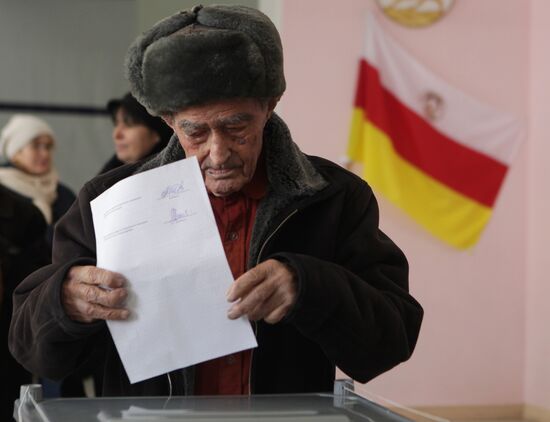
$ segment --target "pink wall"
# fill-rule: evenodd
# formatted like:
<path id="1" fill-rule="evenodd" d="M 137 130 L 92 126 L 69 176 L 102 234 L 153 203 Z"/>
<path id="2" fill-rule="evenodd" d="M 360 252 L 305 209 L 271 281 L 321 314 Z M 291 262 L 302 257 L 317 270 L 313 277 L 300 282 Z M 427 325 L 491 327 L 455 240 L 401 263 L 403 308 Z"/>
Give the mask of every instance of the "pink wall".
<path id="1" fill-rule="evenodd" d="M 381 227 L 406 251 L 411 267 L 411 291 L 425 307 L 425 321 L 415 355 L 410 361 L 371 382 L 363 388 L 408 405 L 461 405 L 522 403 L 524 396 L 525 330 L 526 229 L 527 148 L 524 143 L 502 189 L 493 217 L 480 242 L 473 250 L 466 252 L 453 250 L 432 238 L 399 211 L 379 197 L 381 212 Z M 295 140 L 305 152 L 337 160 L 345 153 L 358 58 L 361 51 L 365 12 L 370 9 L 381 15 L 372 0 L 282 0 L 282 29 L 288 87 L 282 102 L 282 113 L 289 125 Z M 526 118 L 528 83 L 528 2 L 513 0 L 459 0 L 445 19 L 426 29 L 406 29 L 380 16 L 381 24 L 400 44 L 452 84 L 500 110 Z M 533 359 L 542 357 L 533 343 Z M 538 289 L 531 292 L 533 301 L 537 298 Z M 540 247 L 546 235 L 540 232 Z"/>
<path id="2" fill-rule="evenodd" d="M 550 3 L 546 0 L 532 0 L 531 14 L 530 109 L 530 140 L 528 150 L 528 230 L 529 238 L 528 246 L 527 325 L 526 382 L 525 395 L 528 403 L 550 408 L 550 332 L 548 325 L 550 318 L 550 284 L 548 280 L 548 237 L 550 233 L 550 197 L 549 193 L 550 175 L 550 167 L 547 162 L 550 155 L 550 51 L 548 45 L 549 32 L 547 19 L 550 14 Z"/>

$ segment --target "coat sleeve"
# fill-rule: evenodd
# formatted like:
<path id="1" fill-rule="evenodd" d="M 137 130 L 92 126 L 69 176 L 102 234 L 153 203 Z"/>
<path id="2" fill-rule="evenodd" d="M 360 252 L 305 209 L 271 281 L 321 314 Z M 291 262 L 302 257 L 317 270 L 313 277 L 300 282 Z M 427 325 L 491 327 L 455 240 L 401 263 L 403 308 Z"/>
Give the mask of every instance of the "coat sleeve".
<path id="1" fill-rule="evenodd" d="M 341 217 L 338 238 L 334 240 L 337 250 L 336 259 L 332 262 L 307 255 L 284 253 L 273 257 L 284 261 L 292 267 L 298 279 L 298 299 L 287 318 L 302 334 L 319 344 L 329 359 L 344 372 L 357 381 L 366 382 L 410 357 L 415 346 L 423 315 L 422 307 L 408 292 L 408 263 L 403 253 L 378 227 L 378 206 L 370 188 L 366 183 L 360 183 L 347 195 L 345 210 Z"/>
<path id="2" fill-rule="evenodd" d="M 76 265 L 95 265 L 95 238 L 89 201 L 91 197 L 90 188 L 87 184 L 80 193 L 78 198 L 56 227 L 52 264 L 44 267 L 31 274 L 16 288 L 13 298 L 14 307 L 9 336 L 9 348 L 14 357 L 28 370 L 38 375 L 54 379 L 60 379 L 69 374 L 89 358 L 97 337 L 105 335 L 106 325 L 103 321 L 89 324 L 80 323 L 70 320 L 65 313 L 61 301 L 61 287 L 69 269 Z"/>

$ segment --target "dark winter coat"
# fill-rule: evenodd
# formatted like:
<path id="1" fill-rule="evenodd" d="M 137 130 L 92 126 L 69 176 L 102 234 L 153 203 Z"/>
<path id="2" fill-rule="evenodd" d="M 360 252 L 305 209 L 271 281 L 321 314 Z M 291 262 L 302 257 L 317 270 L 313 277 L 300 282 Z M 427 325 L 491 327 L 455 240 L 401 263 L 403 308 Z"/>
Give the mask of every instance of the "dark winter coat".
<path id="1" fill-rule="evenodd" d="M 0 372 L 2 379 L 0 386 L 0 420 L 5 421 L 11 420 L 12 416 L 14 400 L 19 396 L 19 385 L 31 382 L 31 374 L 15 361 L 9 352 L 7 339 L 12 310 L 12 294 L 16 287 L 24 278 L 37 269 L 50 262 L 50 252 L 45 235 L 47 226 L 46 222 L 38 208 L 34 206 L 31 200 L 5 187 L 0 184 L 0 278 L 3 292 L 0 307 L 1 321 Z"/>
<path id="2" fill-rule="evenodd" d="M 76 197 L 72 190 L 63 184 L 59 182 L 56 190 L 57 196 L 55 200 L 52 205 L 52 224 L 48 226 L 46 237 L 51 249 L 53 242 L 53 237 L 55 225 L 59 220 L 68 210 L 74 201 L 75 201 Z"/>
<path id="3" fill-rule="evenodd" d="M 251 393 L 297 393 L 331 391 L 336 366 L 358 381 L 365 382 L 409 358 L 415 346 L 423 314 L 422 307 L 408 294 L 408 266 L 404 255 L 396 245 L 378 229 L 378 207 L 370 187 L 355 175 L 324 159 L 304 155 L 292 141 L 286 125 L 275 115 L 267 124 L 264 135 L 264 153 L 270 189 L 258 208 L 250 247 L 249 268 L 271 257 L 288 263 L 297 274 L 298 300 L 286 319 L 272 326 L 260 321 L 255 328 L 258 344 L 252 356 Z M 70 266 L 95 264 L 95 242 L 90 205 L 90 201 L 119 180 L 135 173 L 183 158 L 183 151 L 174 136 L 167 148 L 146 164 L 128 165 L 95 178 L 84 186 L 76 202 L 57 227 L 53 264 L 31 275 L 16 291 L 14 316 L 10 336 L 10 348 L 19 361 L 32 371 L 53 378 L 61 378 L 73 371 L 87 359 L 95 359 L 104 369 L 104 395 L 168 395 L 170 379 L 165 375 L 130 385 L 105 323 L 82 324 L 69 319 L 63 310 L 60 299 L 61 285 Z M 193 367 L 171 373 L 174 394 L 193 394 Z"/>

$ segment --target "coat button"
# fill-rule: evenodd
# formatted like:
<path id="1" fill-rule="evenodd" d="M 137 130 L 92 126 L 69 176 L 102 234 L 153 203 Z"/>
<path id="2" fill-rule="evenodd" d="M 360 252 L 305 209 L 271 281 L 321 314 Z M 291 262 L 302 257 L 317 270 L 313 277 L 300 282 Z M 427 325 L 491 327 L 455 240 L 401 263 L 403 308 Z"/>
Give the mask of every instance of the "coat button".
<path id="1" fill-rule="evenodd" d="M 239 237 L 238 233 L 236 232 L 230 232 L 228 236 L 229 240 L 234 241 L 238 239 Z"/>

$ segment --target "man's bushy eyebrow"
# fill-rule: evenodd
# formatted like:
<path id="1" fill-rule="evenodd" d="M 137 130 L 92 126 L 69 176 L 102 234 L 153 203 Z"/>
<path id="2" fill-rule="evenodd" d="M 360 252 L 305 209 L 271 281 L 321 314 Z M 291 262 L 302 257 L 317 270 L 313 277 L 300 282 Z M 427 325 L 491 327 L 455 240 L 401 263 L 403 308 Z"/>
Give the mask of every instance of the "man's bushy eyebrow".
<path id="1" fill-rule="evenodd" d="M 217 126 L 225 126 L 232 125 L 249 122 L 253 120 L 253 116 L 249 113 L 243 113 L 245 112 L 241 113 L 236 114 L 223 119 L 221 119 L 217 122 L 216 123 Z"/>
<path id="2" fill-rule="evenodd" d="M 179 128 L 185 131 L 189 131 L 205 129 L 208 127 L 206 124 L 193 122 L 184 119 L 184 120 L 179 121 L 177 124 Z"/>
<path id="3" fill-rule="evenodd" d="M 249 122 L 254 119 L 252 114 L 243 112 L 244 113 L 238 113 L 234 115 L 223 118 L 215 122 L 215 127 L 221 127 L 235 125 Z M 208 128 L 208 125 L 202 123 L 198 123 L 183 119 L 177 123 L 179 128 L 185 131 L 198 131 L 203 130 Z"/>

